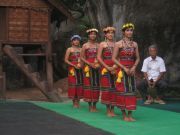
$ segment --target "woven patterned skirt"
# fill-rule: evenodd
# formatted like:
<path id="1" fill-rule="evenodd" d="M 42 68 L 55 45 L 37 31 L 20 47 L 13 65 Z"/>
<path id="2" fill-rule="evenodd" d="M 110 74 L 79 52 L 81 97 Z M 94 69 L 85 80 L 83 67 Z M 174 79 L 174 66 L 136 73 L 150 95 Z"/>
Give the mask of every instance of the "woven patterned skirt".
<path id="1" fill-rule="evenodd" d="M 79 99 L 83 98 L 83 89 L 82 85 L 83 79 L 82 70 L 80 69 L 75 69 L 71 67 L 67 70 L 69 71 L 68 74 L 68 97 L 71 99 Z"/>
<path id="2" fill-rule="evenodd" d="M 136 110 L 136 85 L 135 76 L 128 76 L 125 72 L 121 70 L 122 74 L 121 78 L 118 78 L 118 73 L 121 71 L 119 70 L 117 74 L 117 77 L 115 81 L 116 81 L 116 92 L 117 90 L 116 95 L 117 93 L 116 101 L 116 105 L 122 109 L 123 110 Z"/>
<path id="3" fill-rule="evenodd" d="M 103 67 L 100 72 L 101 73 L 100 80 L 101 97 L 101 103 L 109 105 L 111 105 L 115 106 L 116 104 L 116 97 L 115 82 L 115 75 L 112 75 L 109 71 L 103 74 L 102 73 Z"/>
<path id="4" fill-rule="evenodd" d="M 83 72 L 83 81 L 84 97 L 83 95 L 84 101 L 89 102 L 97 102 L 99 99 L 100 90 L 99 81 L 99 69 L 94 69 L 89 67 L 89 72 Z"/>

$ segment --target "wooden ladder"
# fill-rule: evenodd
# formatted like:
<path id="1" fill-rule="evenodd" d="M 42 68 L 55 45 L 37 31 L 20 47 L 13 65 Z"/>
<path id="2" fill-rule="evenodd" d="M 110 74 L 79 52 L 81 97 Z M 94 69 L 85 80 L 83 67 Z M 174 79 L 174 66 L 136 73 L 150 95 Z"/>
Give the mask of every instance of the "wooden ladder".
<path id="1" fill-rule="evenodd" d="M 29 64 L 25 64 L 24 61 L 23 57 L 18 55 L 16 51 L 14 50 L 12 46 L 8 45 L 5 45 L 3 48 L 4 53 L 14 62 L 17 66 L 26 76 L 28 78 L 33 82 L 36 87 L 40 89 L 40 90 L 50 101 L 57 102 L 61 101 L 60 95 L 58 94 L 56 89 L 53 88 L 52 91 L 49 87 L 47 80 L 45 80 L 41 79 L 39 72 L 34 72 L 32 69 L 31 65 Z"/>

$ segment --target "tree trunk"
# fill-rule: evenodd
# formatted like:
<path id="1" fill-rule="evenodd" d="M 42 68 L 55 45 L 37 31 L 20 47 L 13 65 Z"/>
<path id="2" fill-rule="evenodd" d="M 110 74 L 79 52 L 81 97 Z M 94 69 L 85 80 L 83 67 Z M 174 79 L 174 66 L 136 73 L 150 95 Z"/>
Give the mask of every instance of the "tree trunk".
<path id="1" fill-rule="evenodd" d="M 116 41 L 123 37 L 122 36 L 121 28 L 123 23 L 127 22 L 131 22 L 135 24 L 134 39 L 138 43 L 141 57 L 141 63 L 138 70 L 139 72 L 142 65 L 143 59 L 149 55 L 147 49 L 149 45 L 153 44 L 157 44 L 159 51 L 158 55 L 162 57 L 165 61 L 167 69 L 166 77 L 164 78 L 169 82 L 169 86 L 175 87 L 176 88 L 180 88 L 179 79 L 180 81 L 180 53 L 179 55 L 180 47 L 179 48 L 180 41 L 179 37 L 180 33 L 180 24 L 179 26 L 180 18 L 180 1 L 178 0 L 171 1 L 167 0 L 158 0 L 154 1 L 148 0 L 87 0 L 86 5 L 86 10 L 93 27 L 98 28 L 101 32 L 100 34 L 103 38 L 102 29 L 107 26 L 112 26 L 116 27 Z"/>

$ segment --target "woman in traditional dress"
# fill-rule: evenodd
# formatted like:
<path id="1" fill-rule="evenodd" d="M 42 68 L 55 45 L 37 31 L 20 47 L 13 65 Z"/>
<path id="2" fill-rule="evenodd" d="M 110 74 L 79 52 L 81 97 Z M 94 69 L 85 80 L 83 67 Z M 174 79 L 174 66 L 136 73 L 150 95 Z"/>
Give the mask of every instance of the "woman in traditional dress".
<path id="1" fill-rule="evenodd" d="M 128 24 L 124 24 L 122 28 L 123 36 L 124 36 L 122 40 L 118 41 L 115 46 L 113 54 L 113 60 L 119 68 L 117 73 L 116 84 L 117 97 L 116 102 L 117 102 L 117 106 L 121 108 L 123 116 L 123 120 L 128 121 L 135 121 L 135 120 L 132 116 L 132 111 L 135 110 L 136 110 L 136 92 L 135 71 L 138 64 L 140 60 L 139 55 L 138 47 L 137 43 L 132 40 L 133 33 L 134 29 L 134 25 L 131 23 L 126 23 Z"/>
<path id="2" fill-rule="evenodd" d="M 92 112 L 97 112 L 96 105 L 99 99 L 99 94 L 100 90 L 99 85 L 99 66 L 100 66 L 97 60 L 97 50 L 99 45 L 98 44 L 96 40 L 97 36 L 98 30 L 94 28 L 93 28 L 86 31 L 88 35 L 88 42 L 83 45 L 81 52 L 81 59 L 85 64 L 83 70 L 83 81 L 84 97 L 83 95 L 84 101 L 88 102 L 89 106 L 89 111 Z"/>
<path id="3" fill-rule="evenodd" d="M 114 111 L 114 107 L 116 104 L 116 98 L 114 76 L 114 71 L 116 67 L 114 64 L 114 62 L 112 60 L 112 54 L 115 43 L 114 40 L 115 28 L 113 27 L 107 27 L 103 29 L 105 36 L 105 41 L 101 42 L 98 49 L 98 60 L 102 66 L 100 69 L 100 81 L 101 97 L 101 102 L 104 104 L 106 104 L 107 110 L 107 116 L 113 117 L 114 115 L 115 117 Z"/>
<path id="4" fill-rule="evenodd" d="M 80 50 L 81 52 L 80 43 L 81 37 L 79 35 L 75 35 L 71 37 L 71 42 L 72 46 L 67 49 L 65 56 L 65 62 L 69 65 L 68 70 L 68 96 L 73 102 L 73 106 L 74 108 L 78 108 L 79 106 L 79 102 L 82 97 L 83 99 L 83 95 L 82 80 L 83 82 L 82 73 L 82 64 L 80 58 Z"/>

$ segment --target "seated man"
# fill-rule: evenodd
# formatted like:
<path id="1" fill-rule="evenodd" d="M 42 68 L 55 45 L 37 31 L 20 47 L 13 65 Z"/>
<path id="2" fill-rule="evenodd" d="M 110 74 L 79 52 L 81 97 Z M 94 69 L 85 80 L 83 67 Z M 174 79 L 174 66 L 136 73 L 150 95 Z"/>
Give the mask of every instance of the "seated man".
<path id="1" fill-rule="evenodd" d="M 164 104 L 166 103 L 162 100 L 161 100 L 159 96 L 161 92 L 160 90 L 164 90 L 166 87 L 167 86 L 165 81 L 162 79 L 164 74 L 166 71 L 166 70 L 165 66 L 164 61 L 161 57 L 157 56 L 157 48 L 155 45 L 151 45 L 149 48 L 149 54 L 150 56 L 144 60 L 143 65 L 141 70 L 144 74 L 144 80 L 139 84 L 138 88 L 143 98 L 143 100 L 146 100 L 144 103 L 145 104 L 150 104 L 154 102 L 155 103 Z M 145 99 L 147 98 L 147 100 Z M 148 96 L 148 99 L 147 97 Z"/>

